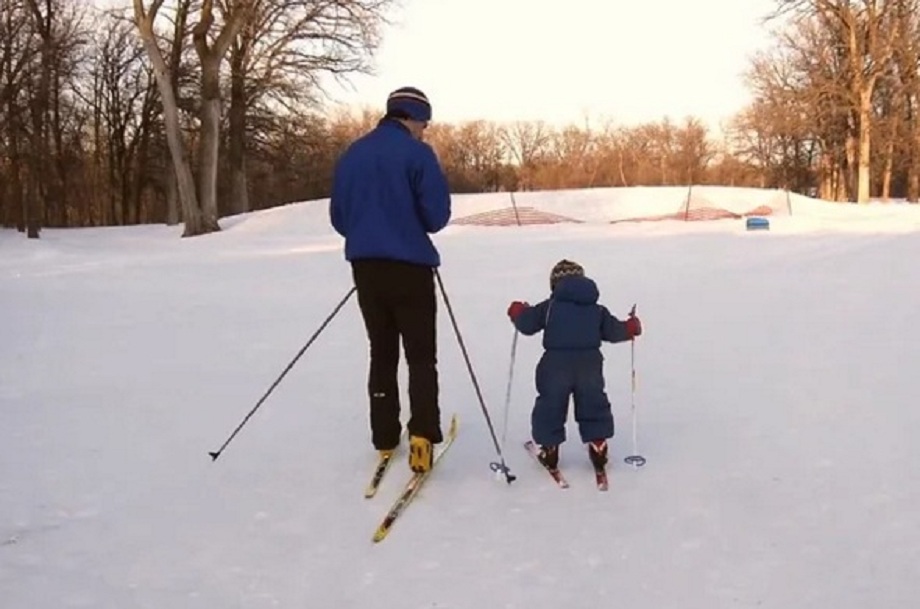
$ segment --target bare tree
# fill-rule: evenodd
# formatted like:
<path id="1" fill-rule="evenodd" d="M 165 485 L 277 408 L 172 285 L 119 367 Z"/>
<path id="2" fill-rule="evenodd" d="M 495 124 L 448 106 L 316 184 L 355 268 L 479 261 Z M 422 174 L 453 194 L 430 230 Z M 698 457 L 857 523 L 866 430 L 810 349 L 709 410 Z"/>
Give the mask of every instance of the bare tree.
<path id="1" fill-rule="evenodd" d="M 192 31 L 195 48 L 200 61 L 201 77 L 201 102 L 200 113 L 201 131 L 200 146 L 199 189 L 201 208 L 200 222 L 197 228 L 198 233 L 219 232 L 217 192 L 221 111 L 220 66 L 232 42 L 242 28 L 255 0 L 237 0 L 225 15 L 225 22 L 213 41 L 209 40 L 215 25 L 214 0 L 203 0 L 199 20 Z"/>
<path id="2" fill-rule="evenodd" d="M 51 154 L 46 121 L 50 105 L 51 72 L 53 67 L 55 48 L 54 31 L 56 4 L 51 0 L 44 0 L 40 6 L 40 0 L 26 0 L 33 17 L 36 30 L 40 39 L 39 55 L 40 59 L 37 89 L 31 104 L 32 126 L 32 160 L 29 175 L 29 195 L 31 200 L 28 208 L 30 212 L 27 221 L 27 234 L 29 238 L 39 238 L 41 225 L 50 183 L 55 179 L 51 175 Z"/>
<path id="3" fill-rule="evenodd" d="M 755 100 L 749 107 L 743 110 L 731 121 L 729 135 L 731 146 L 731 151 L 735 156 L 746 160 L 758 168 L 759 180 L 759 187 L 767 187 L 772 180 L 772 175 L 776 165 L 777 151 L 779 144 L 774 125 L 776 109 L 761 100 Z"/>
<path id="4" fill-rule="evenodd" d="M 98 197 L 108 201 L 103 213 L 107 221 L 117 224 L 136 223 L 142 220 L 142 196 L 144 184 L 149 180 L 148 163 L 149 148 L 155 119 L 160 110 L 155 78 L 143 60 L 144 50 L 141 42 L 132 31 L 133 25 L 113 13 L 99 19 L 91 72 L 86 77 L 93 87 L 84 97 L 91 110 L 94 138 L 97 143 L 94 156 L 96 168 L 100 171 Z"/>
<path id="5" fill-rule="evenodd" d="M 893 54 L 893 65 L 890 77 L 893 84 L 893 95 L 900 97 L 893 110 L 900 115 L 900 129 L 891 133 L 892 137 L 900 141 L 902 137 L 905 144 L 902 149 L 905 154 L 907 193 L 907 201 L 914 202 L 920 201 L 920 3 L 916 0 L 897 0 L 894 7 L 895 31 Z"/>
<path id="6" fill-rule="evenodd" d="M 889 0 L 777 0 L 781 11 L 797 11 L 806 15 L 813 15 L 826 30 L 835 34 L 839 52 L 846 58 L 846 75 L 852 106 L 857 115 L 858 143 L 857 155 L 858 171 L 856 201 L 867 202 L 870 196 L 872 120 L 873 96 L 877 82 L 886 69 L 894 48 L 893 3 Z"/>
<path id="7" fill-rule="evenodd" d="M 352 74 L 372 72 L 371 59 L 381 40 L 381 28 L 386 22 L 387 11 L 396 0 L 254 0 L 252 11 L 230 48 L 230 95 L 228 153 L 232 189 L 228 209 L 232 214 L 249 210 L 245 162 L 249 120 L 253 113 L 271 108 L 271 114 L 278 118 L 287 114 L 301 114 L 320 101 L 324 88 L 323 76 L 341 80 Z"/>
<path id="8" fill-rule="evenodd" d="M 0 177 L 3 185 L 0 189 L 0 196 L 5 203 L 7 221 L 21 232 L 25 232 L 30 206 L 26 196 L 23 180 L 26 170 L 28 146 L 23 141 L 27 134 L 23 103 L 24 92 L 27 87 L 28 72 L 38 50 L 31 44 L 32 20 L 23 0 L 0 3 L 0 117 L 0 146 L 6 161 L 0 168 Z"/>
<path id="9" fill-rule="evenodd" d="M 817 176 L 821 197 L 845 201 L 855 196 L 858 130 L 858 114 L 852 100 L 848 71 L 849 62 L 846 47 L 839 39 L 840 30 L 828 29 L 815 15 L 804 15 L 776 35 L 777 47 L 756 56 L 745 79 L 756 99 L 741 124 L 736 123 L 735 136 L 741 127 L 767 147 L 760 150 L 768 155 L 759 159 L 768 183 L 796 189 L 805 189 Z"/>
<path id="10" fill-rule="evenodd" d="M 519 166 L 518 172 L 521 190 L 529 190 L 535 187 L 534 181 L 536 172 L 548 153 L 551 140 L 551 132 L 545 122 L 541 121 L 526 122 L 522 121 L 517 121 L 503 128 L 502 133 L 502 139 L 512 162 Z"/>
<path id="11" fill-rule="evenodd" d="M 706 170 L 714 155 L 714 150 L 709 140 L 708 128 L 698 119 L 694 117 L 687 117 L 681 127 L 675 131 L 675 150 L 673 156 L 673 163 L 677 166 L 673 169 L 679 174 L 683 172 L 686 177 L 686 183 L 691 184 L 703 181 Z"/>
<path id="12" fill-rule="evenodd" d="M 452 191 L 457 192 L 476 192 L 497 190 L 501 183 L 501 172 L 505 150 L 502 144 L 500 133 L 497 127 L 484 121 L 470 121 L 458 125 L 444 124 L 433 124 L 426 133 L 426 140 L 434 147 L 447 174 Z"/>
<path id="13" fill-rule="evenodd" d="M 155 22 L 164 0 L 152 0 L 149 8 L 145 8 L 143 0 L 133 0 L 135 22 L 152 66 L 162 101 L 166 134 L 177 182 L 177 189 L 185 224 L 183 237 L 194 236 L 206 232 L 204 219 L 200 209 L 194 181 L 180 127 L 178 106 L 172 77 L 158 45 L 155 29 Z"/>
<path id="14" fill-rule="evenodd" d="M 823 142 L 833 149 L 838 131 L 823 129 L 824 117 L 835 116 L 835 96 L 842 95 L 834 80 L 833 61 L 822 55 L 826 49 L 821 41 L 814 39 L 813 23 L 805 22 L 781 36 L 782 47 L 756 55 L 744 79 L 754 94 L 754 102 L 737 115 L 731 125 L 731 149 L 739 158 L 759 167 L 761 186 L 779 186 L 796 190 L 807 189 L 814 180 L 817 143 Z"/>
<path id="15" fill-rule="evenodd" d="M 596 163 L 592 162 L 596 156 L 596 142 L 594 136 L 589 128 L 584 128 L 574 125 L 569 125 L 552 134 L 550 146 L 550 156 L 554 169 L 555 177 L 554 182 L 560 187 L 565 188 L 574 183 L 585 183 L 591 185 Z"/>
<path id="16" fill-rule="evenodd" d="M 172 37 L 166 62 L 171 86 L 177 98 L 178 111 L 183 109 L 181 92 L 182 86 L 183 57 L 186 46 L 185 41 L 188 29 L 188 19 L 191 6 L 191 0 L 179 0 L 173 20 Z M 178 201 L 179 197 L 177 175 L 175 171 L 171 170 L 166 172 L 166 223 L 171 226 L 178 224 L 181 220 L 183 207 Z"/>

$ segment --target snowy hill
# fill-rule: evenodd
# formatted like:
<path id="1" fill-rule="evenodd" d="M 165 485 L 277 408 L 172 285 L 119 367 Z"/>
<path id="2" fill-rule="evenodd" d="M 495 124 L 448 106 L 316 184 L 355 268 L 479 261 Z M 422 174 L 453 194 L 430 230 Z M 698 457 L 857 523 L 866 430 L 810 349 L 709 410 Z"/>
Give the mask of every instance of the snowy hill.
<path id="1" fill-rule="evenodd" d="M 374 458 L 369 441 L 365 393 L 366 343 L 357 305 L 349 301 L 215 463 L 210 457 L 352 286 L 339 239 L 328 226 L 326 201 L 302 203 L 227 219 L 220 234 L 179 240 L 181 228 L 160 226 L 44 231 L 39 241 L 0 231 L 0 605 L 5 609 L 112 608 L 470 608 L 629 607 L 633 609 L 850 609 L 914 607 L 920 594 L 920 485 L 918 475 L 920 329 L 913 325 L 920 306 L 920 207 L 907 205 L 840 205 L 796 197 L 791 214 L 772 217 L 769 232 L 745 232 L 744 220 L 613 222 L 628 216 L 674 213 L 686 195 L 652 188 L 516 194 L 516 204 L 579 221 L 526 227 L 452 225 L 435 238 L 443 256 L 442 277 L 516 483 L 508 487 L 488 470 L 496 453 L 442 301 L 439 315 L 442 409 L 460 415 L 460 439 L 385 541 L 372 545 L 370 536 L 409 473 L 401 457 L 372 501 L 361 498 Z M 504 314 L 509 300 L 545 297 L 551 265 L 564 256 L 579 261 L 599 284 L 603 303 L 620 316 L 635 302 L 646 332 L 636 343 L 636 419 L 632 419 L 629 346 L 605 345 L 607 384 L 616 419 L 610 492 L 597 492 L 573 424 L 561 460 L 573 487 L 557 490 L 519 447 L 528 436 L 539 337 L 519 339 L 506 429 L 505 403 L 513 330 Z M 454 217 L 505 209 L 509 194 L 457 196 Z M 730 188 L 705 195 L 711 203 L 775 195 Z M 622 461 L 636 450 L 649 461 L 637 471 Z"/>

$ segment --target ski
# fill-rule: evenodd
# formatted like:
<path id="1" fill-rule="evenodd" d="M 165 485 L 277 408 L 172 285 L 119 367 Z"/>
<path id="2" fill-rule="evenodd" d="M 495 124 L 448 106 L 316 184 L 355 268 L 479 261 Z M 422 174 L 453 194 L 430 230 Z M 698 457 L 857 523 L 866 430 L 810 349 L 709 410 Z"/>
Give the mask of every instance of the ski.
<path id="1" fill-rule="evenodd" d="M 559 468 L 552 469 L 545 466 L 538 458 L 538 450 L 535 443 L 531 440 L 524 442 L 524 446 L 527 451 L 542 468 L 549 473 L 559 487 L 564 489 L 569 488 L 569 484 Z"/>
<path id="2" fill-rule="evenodd" d="M 441 449 L 434 457 L 431 469 L 424 473 L 414 473 L 381 522 L 375 532 L 373 538 L 374 543 L 380 542 L 387 536 L 395 522 L 417 495 L 419 490 L 430 475 L 456 438 L 458 431 L 458 418 L 456 414 L 452 417 L 450 426 Z"/>
<path id="3" fill-rule="evenodd" d="M 381 483 L 384 476 L 392 463 L 396 450 L 381 452 L 377 464 L 373 473 L 372 478 L 365 491 L 364 498 L 370 498 L 374 497 Z"/>
<path id="4" fill-rule="evenodd" d="M 376 465 L 370 482 L 366 488 L 364 498 L 371 498 L 375 496 L 384 477 L 393 461 L 396 452 L 395 448 L 394 450 L 379 453 L 378 460 Z M 402 434 L 401 439 L 404 434 Z"/>

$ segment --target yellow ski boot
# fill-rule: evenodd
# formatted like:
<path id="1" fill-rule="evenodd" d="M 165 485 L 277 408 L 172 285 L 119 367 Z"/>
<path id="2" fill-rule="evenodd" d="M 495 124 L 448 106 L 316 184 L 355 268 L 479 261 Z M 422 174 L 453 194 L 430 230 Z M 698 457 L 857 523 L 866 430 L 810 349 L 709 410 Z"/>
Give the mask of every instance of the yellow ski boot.
<path id="1" fill-rule="evenodd" d="M 425 473 L 431 469 L 433 460 L 433 449 L 432 444 L 428 439 L 416 436 L 411 436 L 409 442 L 409 465 L 411 470 L 416 473 Z"/>

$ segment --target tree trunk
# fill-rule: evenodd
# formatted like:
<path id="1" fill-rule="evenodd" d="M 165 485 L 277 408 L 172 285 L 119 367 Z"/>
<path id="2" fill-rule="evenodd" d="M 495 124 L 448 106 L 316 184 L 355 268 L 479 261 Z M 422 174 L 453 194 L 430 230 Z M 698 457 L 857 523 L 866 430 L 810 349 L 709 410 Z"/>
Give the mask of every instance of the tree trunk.
<path id="1" fill-rule="evenodd" d="M 857 177 L 856 171 L 858 162 L 858 143 L 857 138 L 850 134 L 846 138 L 845 153 L 846 162 L 841 168 L 841 196 L 840 201 L 855 201 L 854 195 L 856 191 Z"/>
<path id="2" fill-rule="evenodd" d="M 26 232 L 26 218 L 22 176 L 22 168 L 23 160 L 20 150 L 20 141 L 21 133 L 19 113 L 15 101 L 15 97 L 11 93 L 7 100 L 7 106 L 6 125 L 9 135 L 8 147 L 10 164 L 9 169 L 9 195 L 12 202 L 13 220 L 18 232 Z"/>
<path id="3" fill-rule="evenodd" d="M 50 177 L 52 182 L 52 201 L 59 226 L 69 226 L 68 209 L 69 209 L 68 178 L 64 146 L 64 128 L 62 124 L 60 71 L 56 68 L 54 72 L 52 118 L 53 154 L 53 171 Z"/>
<path id="4" fill-rule="evenodd" d="M 202 215 L 200 229 L 203 233 L 220 231 L 218 219 L 217 187 L 219 152 L 220 101 L 219 60 L 202 59 L 202 72 L 201 113 L 200 117 L 201 131 L 199 146 L 199 192 Z"/>
<path id="5" fill-rule="evenodd" d="M 201 219 L 194 180 L 189 164 L 186 150 L 182 138 L 175 95 L 164 60 L 161 55 L 152 31 L 152 24 L 145 24 L 140 30 L 145 49 L 153 65 L 154 73 L 162 99 L 164 120 L 168 145 L 173 164 L 177 186 L 177 192 L 185 220 L 185 228 L 183 236 L 193 236 L 201 233 Z"/>
<path id="6" fill-rule="evenodd" d="M 241 2 L 235 3 L 232 15 L 228 15 L 223 29 L 216 37 L 213 44 L 209 44 L 208 35 L 214 22 L 213 15 L 213 0 L 203 0 L 201 7 L 201 19 L 192 31 L 194 45 L 201 64 L 201 126 L 199 187 L 202 207 L 201 227 L 203 231 L 210 232 L 219 231 L 217 193 L 221 101 L 220 94 L 220 63 L 248 17 L 253 6 L 251 2 Z"/>
<path id="7" fill-rule="evenodd" d="M 97 221 L 104 226 L 108 225 L 112 222 L 109 207 L 106 203 L 106 197 L 100 186 L 103 182 L 105 158 L 102 145 L 94 145 L 91 160 L 91 171 L 90 175 L 91 185 L 90 193 L 93 199 L 97 204 L 95 208 L 98 214 Z M 102 104 L 97 103 L 93 105 L 92 122 L 93 142 L 103 142 L 103 119 Z M 93 77 L 94 88 L 93 93 L 94 99 L 100 99 L 102 95 L 101 77 L 96 70 Z"/>
<path id="8" fill-rule="evenodd" d="M 125 224 L 124 218 L 118 196 L 121 191 L 119 184 L 119 173 L 117 169 L 117 161 L 118 155 L 115 149 L 117 145 L 113 141 L 112 151 L 109 155 L 108 162 L 108 173 L 109 209 L 114 223 L 120 226 Z"/>
<path id="9" fill-rule="evenodd" d="M 246 91 L 246 82 L 249 77 L 246 68 L 252 46 L 254 34 L 252 20 L 247 18 L 230 51 L 230 111 L 227 155 L 230 168 L 230 200 L 227 213 L 238 214 L 249 211 L 249 186 L 246 174 L 246 125 L 247 113 L 250 101 Z"/>
<path id="10" fill-rule="evenodd" d="M 911 166 L 908 174 L 907 201 L 911 203 L 917 203 L 920 198 L 920 173 L 917 169 L 915 164 Z"/>
<path id="11" fill-rule="evenodd" d="M 190 8 L 190 0 L 180 0 L 176 8 L 176 14 L 173 27 L 173 39 L 169 54 L 169 60 L 168 64 L 171 88 L 174 92 L 179 89 L 179 75 L 182 65 L 182 57 L 187 29 L 187 25 Z M 178 183 L 176 172 L 170 168 L 167 173 L 167 215 L 166 224 L 172 226 L 184 222 L 183 207 L 179 198 Z"/>
<path id="12" fill-rule="evenodd" d="M 890 199 L 892 178 L 894 161 L 894 137 L 889 137 L 889 141 L 885 144 L 884 163 L 882 178 L 881 199 L 887 203 Z"/>
<path id="13" fill-rule="evenodd" d="M 920 198 L 920 129 L 911 142 L 910 149 L 910 155 L 907 173 L 907 201 L 911 203 L 917 203 Z"/>
<path id="14" fill-rule="evenodd" d="M 33 129 L 32 140 L 31 161 L 29 171 L 29 190 L 27 200 L 27 238 L 39 238 L 46 207 L 45 199 L 49 189 L 48 179 L 50 154 L 47 133 L 47 113 L 50 84 L 51 41 L 45 37 L 41 46 L 41 63 L 38 86 L 35 98 L 31 101 L 32 125 Z"/>
<path id="15" fill-rule="evenodd" d="M 166 221 L 167 225 L 172 226 L 177 225 L 180 221 L 180 206 L 178 202 L 179 197 L 178 192 L 177 180 L 173 169 L 169 168 L 167 172 L 167 177 L 166 184 L 167 190 L 166 194 L 167 208 L 167 216 Z"/>
<path id="16" fill-rule="evenodd" d="M 126 177 L 129 187 L 128 192 L 130 193 L 129 208 L 134 222 L 140 224 L 147 223 L 150 209 L 149 198 L 144 194 L 149 192 L 149 175 L 147 171 L 150 161 L 151 129 L 156 116 L 155 99 L 155 90 L 149 83 L 145 91 L 137 126 L 128 149 L 129 150 L 130 172 Z"/>
<path id="17" fill-rule="evenodd" d="M 200 210 L 193 177 L 188 159 L 186 148 L 182 139 L 175 92 L 169 70 L 160 52 L 153 29 L 153 23 L 156 13 L 144 14 L 142 0 L 134 0 L 135 18 L 144 47 L 151 62 L 163 105 L 163 115 L 168 145 L 173 164 L 179 201 L 185 223 L 183 237 L 194 236 L 202 233 L 202 215 Z"/>
<path id="18" fill-rule="evenodd" d="M 155 66 L 154 70 L 163 103 L 164 120 L 168 145 L 173 163 L 173 168 L 176 181 L 177 192 L 185 224 L 184 236 L 193 236 L 200 233 L 199 226 L 201 217 L 194 180 L 181 134 L 181 129 L 178 116 L 178 109 L 173 90 L 155 42 L 152 38 L 144 41 L 148 54 L 156 54 Z"/>
<path id="19" fill-rule="evenodd" d="M 231 215 L 248 212 L 250 208 L 247 183 L 245 149 L 247 103 L 245 86 L 246 76 L 244 69 L 247 51 L 249 47 L 247 41 L 243 40 L 232 51 L 230 61 L 231 72 L 228 145 L 228 160 L 231 189 L 226 212 Z M 240 37 L 245 38 L 245 32 Z"/>
<path id="20" fill-rule="evenodd" d="M 150 133 L 150 124 L 146 117 L 140 126 L 141 132 L 135 154 L 135 160 L 131 178 L 131 186 L 132 198 L 131 205 L 138 223 L 146 223 L 148 219 L 144 211 L 144 192 L 147 185 L 146 176 L 146 169 L 149 163 Z"/>
<path id="21" fill-rule="evenodd" d="M 872 99 L 872 87 L 868 86 L 860 92 L 859 125 L 859 141 L 858 164 L 857 191 L 856 202 L 861 203 L 866 203 L 870 200 L 871 158 Z"/>
<path id="22" fill-rule="evenodd" d="M 39 6 L 38 0 L 29 0 L 28 5 L 33 17 L 40 39 L 39 55 L 40 59 L 38 86 L 30 103 L 32 123 L 32 146 L 29 170 L 26 217 L 27 238 L 39 238 L 46 207 L 46 199 L 49 187 L 50 157 L 50 147 L 47 135 L 48 128 L 47 119 L 50 103 L 51 72 L 54 47 L 53 32 L 54 14 L 51 4 L 46 2 L 44 14 Z"/>

